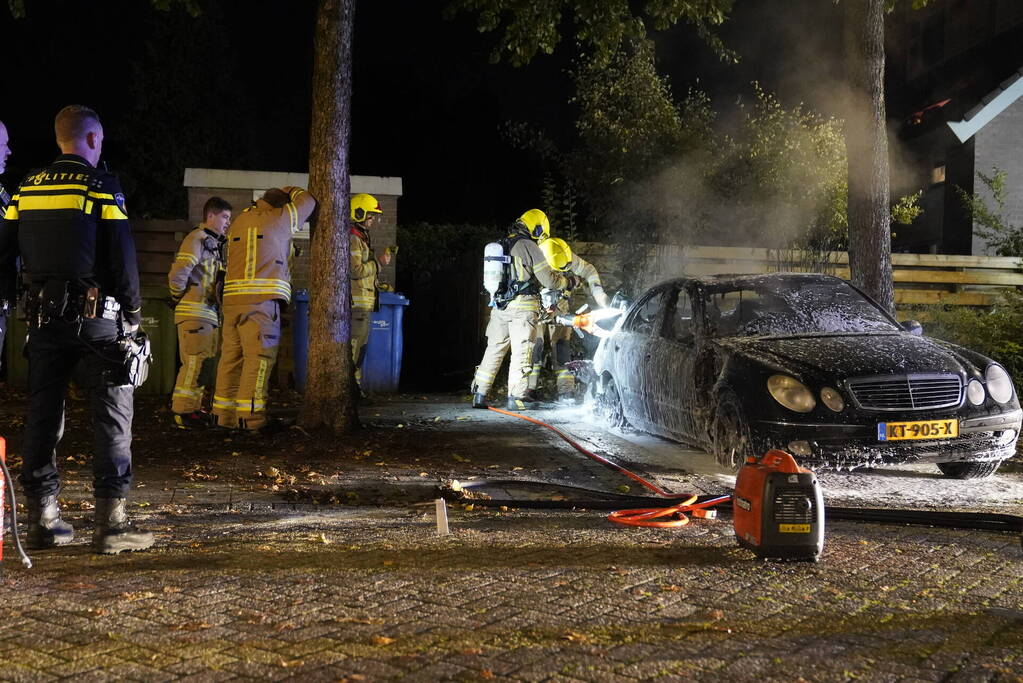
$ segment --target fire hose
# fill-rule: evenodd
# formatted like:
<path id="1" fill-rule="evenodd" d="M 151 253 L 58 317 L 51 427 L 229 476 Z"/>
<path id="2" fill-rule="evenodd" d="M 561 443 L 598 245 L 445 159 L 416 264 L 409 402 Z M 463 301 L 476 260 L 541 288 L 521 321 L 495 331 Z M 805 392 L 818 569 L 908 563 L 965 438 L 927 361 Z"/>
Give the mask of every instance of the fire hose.
<path id="1" fill-rule="evenodd" d="M 853 508 L 826 506 L 825 511 L 828 519 L 896 524 L 918 525 L 971 530 L 985 530 L 1020 534 L 1020 542 L 1023 547 L 1023 516 L 995 513 L 983 513 L 919 510 Z M 674 527 L 687 525 L 689 520 L 683 513 L 692 512 L 694 516 L 703 516 L 703 512 L 715 508 L 724 513 L 730 512 L 731 495 L 696 496 L 690 494 L 672 506 L 639 508 L 611 512 L 608 518 L 615 523 L 633 526 Z M 489 407 L 494 412 L 524 420 L 551 430 L 580 453 L 634 480 L 661 498 L 683 498 L 670 493 L 627 469 L 585 448 L 563 431 L 543 421 L 510 411 Z M 473 500 L 474 504 L 486 507 L 509 506 L 525 507 L 531 505 L 544 508 L 607 508 L 615 504 L 607 501 L 566 500 L 552 501 Z M 568 487 L 607 496 L 606 492 L 578 487 Z M 658 518 L 675 515 L 679 518 L 670 521 L 654 522 Z M 628 502 L 641 502 L 643 498 L 627 495 Z M 653 503 L 659 499 L 646 497 Z"/>
<path id="2" fill-rule="evenodd" d="M 730 495 L 717 496 L 698 502 L 699 495 L 691 494 L 679 496 L 669 492 L 623 467 L 586 449 L 565 433 L 552 425 L 521 414 L 496 408 L 491 406 L 490 410 L 505 415 L 525 420 L 551 430 L 577 451 L 635 481 L 662 498 L 682 499 L 673 505 L 666 507 L 639 508 L 613 511 L 608 517 L 609 520 L 620 525 L 667 528 L 685 526 L 690 522 L 687 512 L 696 517 L 705 517 L 712 516 L 710 509 L 731 499 Z M 665 516 L 673 518 L 665 520 Z"/>
<path id="3" fill-rule="evenodd" d="M 11 532 L 15 548 L 19 555 L 22 563 L 29 570 L 32 566 L 32 562 L 24 550 L 18 533 L 17 520 L 17 507 L 13 482 L 6 464 L 6 441 L 0 436 L 0 566 L 2 566 L 3 552 L 3 529 L 2 524 L 4 493 L 8 496 L 10 503 Z"/>

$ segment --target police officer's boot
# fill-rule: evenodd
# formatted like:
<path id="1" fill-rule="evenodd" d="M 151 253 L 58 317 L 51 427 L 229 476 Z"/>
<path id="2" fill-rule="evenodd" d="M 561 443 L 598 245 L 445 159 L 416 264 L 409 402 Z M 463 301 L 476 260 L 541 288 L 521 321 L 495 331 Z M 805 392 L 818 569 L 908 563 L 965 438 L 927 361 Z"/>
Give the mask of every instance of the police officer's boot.
<path id="1" fill-rule="evenodd" d="M 56 495 L 38 497 L 28 497 L 26 501 L 28 514 L 27 544 L 30 549 L 45 549 L 70 543 L 74 537 L 73 526 L 60 518 L 60 511 Z"/>
<path id="2" fill-rule="evenodd" d="M 125 551 L 137 551 L 149 549 L 155 541 L 152 533 L 137 529 L 129 520 L 125 509 L 126 498 L 97 498 L 96 502 L 95 515 L 95 526 L 93 534 L 93 550 L 102 554 L 115 554 Z"/>

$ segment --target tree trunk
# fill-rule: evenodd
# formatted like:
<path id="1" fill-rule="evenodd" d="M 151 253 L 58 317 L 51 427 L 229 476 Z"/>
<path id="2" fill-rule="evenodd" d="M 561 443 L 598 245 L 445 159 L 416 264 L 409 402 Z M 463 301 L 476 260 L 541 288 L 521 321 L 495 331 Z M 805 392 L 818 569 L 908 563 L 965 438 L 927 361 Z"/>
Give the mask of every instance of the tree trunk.
<path id="1" fill-rule="evenodd" d="M 342 434 L 358 426 L 355 398 L 351 338 L 349 211 L 350 176 L 349 171 L 349 153 L 351 110 L 352 44 L 355 0 L 319 0 L 315 30 L 310 161 L 310 191 L 320 202 L 312 226 L 310 265 L 311 286 L 310 301 L 308 376 L 300 423 L 305 429 L 325 427 Z"/>
<path id="2" fill-rule="evenodd" d="M 890 312 L 894 312 L 894 291 L 892 278 L 889 194 L 889 167 L 884 90 L 884 30 L 885 0 L 844 0 L 844 34 L 847 74 L 851 89 L 851 101 L 847 111 L 845 133 L 848 156 L 848 199 L 849 257 L 852 282 L 864 291 Z"/>

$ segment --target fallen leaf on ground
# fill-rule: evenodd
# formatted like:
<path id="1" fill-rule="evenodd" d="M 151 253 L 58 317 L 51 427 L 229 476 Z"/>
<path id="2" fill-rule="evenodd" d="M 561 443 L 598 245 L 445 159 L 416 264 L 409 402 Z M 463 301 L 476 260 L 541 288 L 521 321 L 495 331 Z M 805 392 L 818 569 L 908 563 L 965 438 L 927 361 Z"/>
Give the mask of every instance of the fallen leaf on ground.
<path id="1" fill-rule="evenodd" d="M 386 646 L 391 644 L 395 642 L 395 639 L 389 637 L 383 636 L 373 636 L 372 640 L 373 644 L 379 646 Z"/>

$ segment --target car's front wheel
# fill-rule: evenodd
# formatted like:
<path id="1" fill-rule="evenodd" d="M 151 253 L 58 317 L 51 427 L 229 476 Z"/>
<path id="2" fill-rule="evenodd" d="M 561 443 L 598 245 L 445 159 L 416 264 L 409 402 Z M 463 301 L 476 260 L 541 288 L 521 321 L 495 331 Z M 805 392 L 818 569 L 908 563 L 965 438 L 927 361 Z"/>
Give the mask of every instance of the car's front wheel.
<path id="1" fill-rule="evenodd" d="M 938 463 L 938 467 L 945 477 L 957 479 L 982 479 L 993 475 L 999 467 L 1002 461 L 996 459 L 995 461 L 973 462 L 954 462 Z"/>
<path id="2" fill-rule="evenodd" d="M 737 398 L 732 393 L 726 393 L 719 398 L 713 429 L 713 452 L 716 460 L 726 471 L 736 473 L 744 464 L 748 456 L 752 454 L 752 447 L 750 443 L 749 428 L 743 416 L 742 410 Z"/>
<path id="3" fill-rule="evenodd" d="M 608 378 L 603 392 L 598 398 L 598 404 L 600 413 L 607 423 L 609 427 L 622 431 L 626 431 L 630 429 L 630 424 L 625 416 L 620 393 L 614 378 Z"/>

